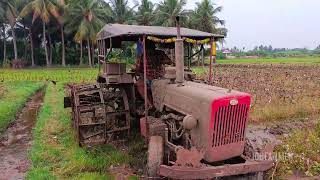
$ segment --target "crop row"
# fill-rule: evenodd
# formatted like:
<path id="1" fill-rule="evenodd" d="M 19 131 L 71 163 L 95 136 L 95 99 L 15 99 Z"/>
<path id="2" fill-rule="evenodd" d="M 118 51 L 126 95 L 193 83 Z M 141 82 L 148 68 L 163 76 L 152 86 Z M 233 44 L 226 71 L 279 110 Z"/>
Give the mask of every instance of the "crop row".
<path id="1" fill-rule="evenodd" d="M 88 82 L 93 81 L 95 80 L 98 73 L 98 69 L 46 69 L 48 70 L 40 69 L 36 69 L 34 70 L 0 70 L 0 82 L 7 81 L 49 81 L 49 80 L 65 82 Z"/>

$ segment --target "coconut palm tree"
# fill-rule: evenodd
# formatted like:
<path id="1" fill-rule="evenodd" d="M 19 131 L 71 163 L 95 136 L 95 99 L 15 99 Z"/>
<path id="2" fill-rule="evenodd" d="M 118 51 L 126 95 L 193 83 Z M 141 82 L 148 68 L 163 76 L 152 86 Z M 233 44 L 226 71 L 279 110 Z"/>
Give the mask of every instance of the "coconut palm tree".
<path id="1" fill-rule="evenodd" d="M 5 65 L 6 57 L 6 39 L 5 35 L 6 37 L 5 28 L 4 18 L 3 14 L 4 16 L 4 11 L 3 7 L 5 6 L 5 2 L 4 0 L 0 0 L 0 22 L 1 26 L 0 33 L 1 31 L 0 37 L 4 38 L 3 39 L 3 62 Z"/>
<path id="2" fill-rule="evenodd" d="M 3 14 L 0 14 L 0 21 L 1 26 L 0 33 L 1 31 L 0 37 L 2 37 L 3 41 L 3 64 L 7 64 L 6 49 L 6 42 L 8 37 L 6 24 L 5 21 L 5 17 L 3 16 L 1 16 Z M 2 11 L 1 8 L 0 11 Z"/>
<path id="3" fill-rule="evenodd" d="M 133 7 L 129 7 L 129 5 L 128 0 L 110 0 L 110 4 L 112 12 L 112 18 L 113 22 L 121 24 L 128 23 L 130 23 L 134 18 L 134 8 L 138 5 L 136 5 Z"/>
<path id="4" fill-rule="evenodd" d="M 138 10 L 135 16 L 135 21 L 136 21 L 138 25 L 152 25 L 154 20 L 155 20 L 154 6 L 153 3 L 148 0 L 141 0 L 141 4 L 139 5 Z"/>
<path id="5" fill-rule="evenodd" d="M 62 55 L 61 60 L 62 66 L 66 66 L 65 55 L 65 44 L 64 27 L 64 22 L 63 20 L 59 18 L 58 22 L 59 24 L 61 35 L 62 52 Z M 67 6 L 64 0 L 57 0 L 57 5 L 59 10 L 59 14 L 62 16 L 66 15 L 66 12 Z"/>
<path id="6" fill-rule="evenodd" d="M 3 0 L 0 0 L 0 17 L 3 16 L 4 12 L 4 8 L 2 7 L 5 7 L 7 1 Z"/>
<path id="7" fill-rule="evenodd" d="M 29 16 L 19 19 L 19 26 L 23 26 L 23 30 L 24 32 L 23 36 L 26 38 L 25 41 L 25 58 L 24 58 L 26 61 L 26 53 L 28 46 L 28 41 L 30 44 L 30 49 L 31 55 L 30 53 L 31 59 L 31 64 L 33 68 L 35 66 L 34 51 L 34 36 L 32 32 L 33 26 L 32 20 L 32 16 L 31 15 L 27 15 Z"/>
<path id="8" fill-rule="evenodd" d="M 222 11 L 222 7 L 220 6 L 216 6 L 216 4 L 212 3 L 211 0 L 203 0 L 200 2 L 196 3 L 196 7 L 194 11 L 193 12 L 189 14 L 188 25 L 188 27 L 199 30 L 207 32 L 214 33 L 222 34 L 226 35 L 227 31 L 227 29 L 220 26 L 224 26 L 225 22 L 225 21 L 220 19 L 220 18 L 216 15 Z M 204 62 L 204 53 L 202 50 L 201 57 L 201 63 L 203 66 Z M 200 65 L 200 55 L 199 53 L 198 60 L 198 65 Z"/>
<path id="9" fill-rule="evenodd" d="M 17 7 L 19 2 L 16 0 L 9 0 L 4 4 L 3 8 L 4 12 L 4 17 L 6 21 L 10 26 L 12 39 L 13 40 L 14 52 L 14 59 L 16 60 L 18 59 L 17 42 L 16 34 L 15 30 L 15 26 L 17 22 Z"/>
<path id="10" fill-rule="evenodd" d="M 40 18 L 42 20 L 43 34 L 43 40 L 46 58 L 46 62 L 47 66 L 50 66 L 47 43 L 46 36 L 46 23 L 47 25 L 50 21 L 50 17 L 54 17 L 57 19 L 61 18 L 60 17 L 57 6 L 56 5 L 52 0 L 33 0 L 27 4 L 22 10 L 20 13 L 20 17 L 24 17 L 31 13 L 33 16 L 33 23 L 36 19 Z"/>
<path id="11" fill-rule="evenodd" d="M 68 11 L 68 18 L 66 19 L 67 23 L 66 28 L 68 33 L 75 32 L 74 40 L 82 45 L 82 42 L 85 41 L 87 42 L 88 54 L 88 63 L 90 67 L 92 66 L 91 53 L 91 45 L 95 44 L 96 40 L 96 35 L 106 23 L 110 21 L 111 15 L 111 11 L 109 7 L 103 0 L 93 0 L 89 1 L 85 0 L 77 1 L 75 3 L 70 3 Z"/>
<path id="12" fill-rule="evenodd" d="M 219 27 L 217 26 L 224 25 L 225 21 L 220 19 L 220 18 L 216 15 L 222 11 L 222 6 L 217 6 L 209 0 L 203 0 L 200 2 L 196 3 L 196 8 L 193 14 L 192 20 L 193 28 L 203 31 L 207 32 L 216 33 L 219 31 Z"/>
<path id="13" fill-rule="evenodd" d="M 178 16 L 180 16 L 182 24 L 183 23 L 184 23 L 187 18 L 188 11 L 184 10 L 184 6 L 186 5 L 186 0 L 164 0 L 158 4 L 156 11 L 157 12 L 156 16 L 157 18 L 156 23 L 157 25 L 168 26 L 175 26 L 176 18 Z"/>

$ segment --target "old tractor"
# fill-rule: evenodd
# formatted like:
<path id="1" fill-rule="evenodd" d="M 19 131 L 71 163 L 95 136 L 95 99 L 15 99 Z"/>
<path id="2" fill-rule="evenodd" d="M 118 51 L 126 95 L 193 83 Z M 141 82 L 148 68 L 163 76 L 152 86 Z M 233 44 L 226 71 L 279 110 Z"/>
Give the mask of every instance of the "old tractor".
<path id="1" fill-rule="evenodd" d="M 214 86 L 195 80 L 190 72 L 190 62 L 193 56 L 191 48 L 196 45 L 201 45 L 203 50 L 206 43 L 211 45 L 211 51 L 214 42 L 224 37 L 223 36 L 179 27 L 164 27 L 108 24 L 98 34 L 99 59 L 102 63 L 103 71 L 98 75 L 96 84 L 70 85 L 70 96 L 65 98 L 65 107 L 72 107 L 72 113 L 73 125 L 80 145 L 92 145 L 125 141 L 130 135 L 132 121 L 139 121 L 141 135 L 148 141 L 147 175 L 151 177 L 165 177 L 175 179 L 209 179 L 221 177 L 250 174 L 253 179 L 263 179 L 262 173 L 273 167 L 273 161 L 268 159 L 261 159 L 257 160 L 249 157 L 244 154 L 246 143 L 246 129 L 248 122 L 248 114 L 250 106 L 250 94 Z M 107 62 L 113 48 L 120 48 L 123 41 L 142 42 L 142 51 L 146 52 L 147 40 L 175 50 L 173 67 L 167 67 L 163 77 L 152 80 L 150 85 L 144 80 L 144 97 L 138 96 L 136 83 L 138 78 L 147 79 L 147 68 L 148 54 L 144 52 L 141 57 L 143 61 L 143 73 L 140 78 L 135 72 L 127 72 L 125 64 Z M 148 96 L 152 96 L 152 109 L 147 102 Z M 136 110 L 144 106 L 144 111 L 139 115 Z M 210 56 L 210 80 L 213 56 Z"/>

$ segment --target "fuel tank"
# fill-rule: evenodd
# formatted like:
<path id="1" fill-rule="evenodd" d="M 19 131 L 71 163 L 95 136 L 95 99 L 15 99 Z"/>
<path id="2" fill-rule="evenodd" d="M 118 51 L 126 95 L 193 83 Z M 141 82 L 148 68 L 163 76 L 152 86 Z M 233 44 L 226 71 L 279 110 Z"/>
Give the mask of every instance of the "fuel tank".
<path id="1" fill-rule="evenodd" d="M 173 84 L 168 80 L 154 80 L 152 84 L 152 89 L 154 105 L 159 111 L 163 111 L 165 106 L 185 115 L 190 115 L 196 119 L 197 119 L 197 125 L 191 131 L 191 138 L 194 145 L 197 149 L 205 152 L 204 159 L 209 162 L 214 162 L 224 160 L 241 155 L 243 153 L 245 141 L 245 130 L 247 125 L 248 113 L 250 106 L 250 95 L 246 93 L 189 81 L 185 81 L 183 85 Z"/>

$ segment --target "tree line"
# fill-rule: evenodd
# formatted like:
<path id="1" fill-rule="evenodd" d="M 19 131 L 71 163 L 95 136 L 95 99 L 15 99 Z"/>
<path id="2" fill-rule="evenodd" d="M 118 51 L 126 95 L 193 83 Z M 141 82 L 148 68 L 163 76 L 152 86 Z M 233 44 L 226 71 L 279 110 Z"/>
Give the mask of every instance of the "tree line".
<path id="1" fill-rule="evenodd" d="M 227 54 L 238 57 L 248 56 L 269 57 L 274 57 L 272 58 L 281 57 L 295 57 L 316 56 L 320 56 L 320 45 L 315 48 L 316 49 L 298 48 L 274 48 L 270 45 L 259 45 L 261 46 L 256 46 L 252 49 L 248 51 L 245 47 L 241 48 L 237 47 L 223 49 L 220 53 L 221 58 L 226 56 L 222 55 L 227 53 Z"/>
<path id="2" fill-rule="evenodd" d="M 128 0 L 25 0 L 0 0 L 0 41 L 2 44 L 0 51 L 3 55 L 0 61 L 4 66 L 9 64 L 22 63 L 33 66 L 42 65 L 50 66 L 54 64 L 65 66 L 69 64 L 74 65 L 87 65 L 92 66 L 98 61 L 95 54 L 96 42 L 96 35 L 105 24 L 109 23 L 168 26 L 175 26 L 175 16 L 181 16 L 182 26 L 207 32 L 227 34 L 227 30 L 223 26 L 226 22 L 217 16 L 222 9 L 222 7 L 215 4 L 210 0 L 203 0 L 196 4 L 195 9 L 190 10 L 186 9 L 186 0 L 163 0 L 159 3 L 155 4 L 148 0 L 141 0 L 130 7 Z"/>

